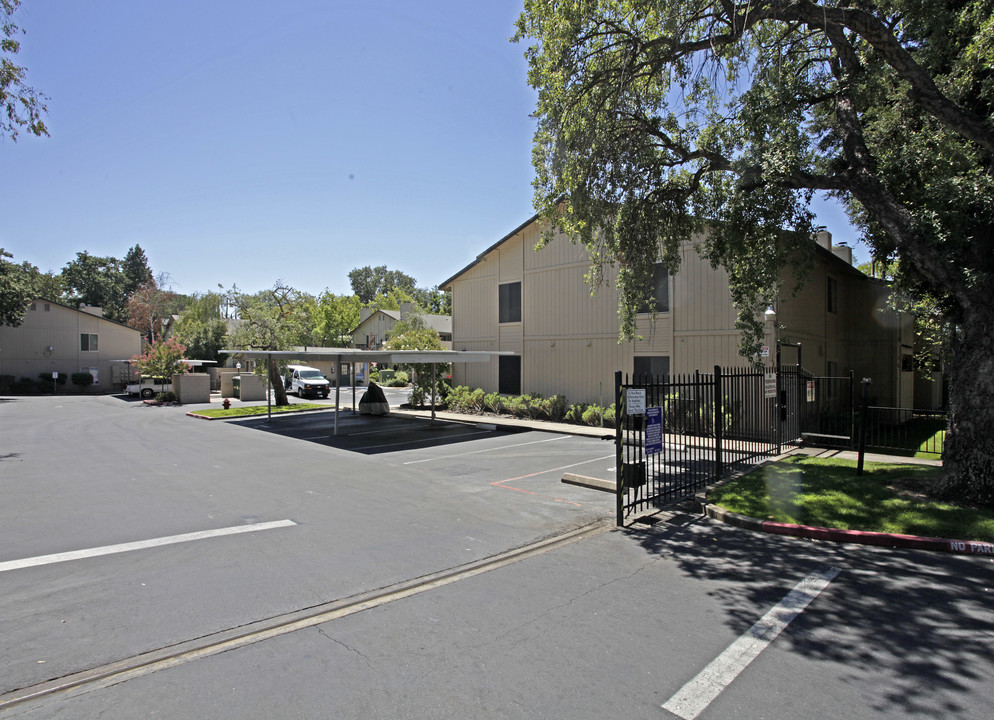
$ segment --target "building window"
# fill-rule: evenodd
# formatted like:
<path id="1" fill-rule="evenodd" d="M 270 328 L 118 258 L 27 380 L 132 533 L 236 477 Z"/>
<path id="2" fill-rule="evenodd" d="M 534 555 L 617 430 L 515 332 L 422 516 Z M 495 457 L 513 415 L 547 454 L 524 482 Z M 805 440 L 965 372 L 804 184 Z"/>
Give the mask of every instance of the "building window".
<path id="1" fill-rule="evenodd" d="M 93 379 L 93 385 L 99 385 L 99 369 L 95 367 L 81 367 L 79 372 L 86 373 L 91 375 Z"/>
<path id="2" fill-rule="evenodd" d="M 902 372 L 914 372 L 914 358 L 912 354 L 902 354 L 901 363 L 901 368 Z"/>
<path id="3" fill-rule="evenodd" d="M 96 352 L 98 349 L 98 334 L 88 334 L 84 333 L 80 335 L 80 350 L 83 351 Z"/>
<path id="4" fill-rule="evenodd" d="M 643 304 L 639 309 L 640 313 L 661 312 L 668 312 L 670 308 L 669 305 L 669 276 L 667 268 L 661 263 L 656 263 L 654 267 L 652 281 L 652 300 L 648 303 Z"/>
<path id="5" fill-rule="evenodd" d="M 513 282 L 499 285 L 499 322 L 504 323 L 521 322 L 521 282 Z"/>
<path id="6" fill-rule="evenodd" d="M 49 303 L 45 303 L 44 306 L 44 311 L 46 312 L 50 312 L 50 307 L 51 307 Z"/>
<path id="7" fill-rule="evenodd" d="M 827 311 L 831 313 L 837 313 L 837 306 L 838 296 L 837 281 L 831 277 L 827 277 Z"/>
<path id="8" fill-rule="evenodd" d="M 634 377 L 636 381 L 641 378 L 652 379 L 664 377 L 669 375 L 670 358 L 667 356 L 636 356 L 634 359 Z"/>
<path id="9" fill-rule="evenodd" d="M 521 395 L 521 356 L 499 356 L 499 376 L 498 391 L 501 394 L 512 395 Z"/>

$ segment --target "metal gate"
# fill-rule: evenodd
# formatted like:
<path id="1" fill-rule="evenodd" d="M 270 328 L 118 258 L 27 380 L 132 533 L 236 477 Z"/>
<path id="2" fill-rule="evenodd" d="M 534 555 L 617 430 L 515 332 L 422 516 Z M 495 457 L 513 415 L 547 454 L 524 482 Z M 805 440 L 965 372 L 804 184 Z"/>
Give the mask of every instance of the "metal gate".
<path id="1" fill-rule="evenodd" d="M 623 525 L 625 518 L 692 497 L 728 472 L 755 464 L 800 442 L 803 402 L 807 388 L 804 372 L 797 367 L 722 369 L 716 365 L 712 373 L 631 378 L 616 371 L 616 411 L 617 523 Z"/>

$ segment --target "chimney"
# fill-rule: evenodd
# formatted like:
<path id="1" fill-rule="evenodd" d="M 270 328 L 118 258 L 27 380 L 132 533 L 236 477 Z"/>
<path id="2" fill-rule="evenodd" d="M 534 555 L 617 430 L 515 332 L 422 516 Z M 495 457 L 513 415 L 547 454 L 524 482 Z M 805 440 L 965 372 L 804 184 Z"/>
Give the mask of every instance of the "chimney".
<path id="1" fill-rule="evenodd" d="M 372 312 L 370 308 L 366 307 L 362 307 L 360 310 L 360 323 L 363 322 L 371 316 Z"/>
<path id="2" fill-rule="evenodd" d="M 831 252 L 851 266 L 852 264 L 852 249 L 846 243 L 842 242 L 831 248 Z"/>
<path id="3" fill-rule="evenodd" d="M 819 230 L 816 234 L 816 243 L 827 250 L 832 250 L 832 237 L 831 233 L 825 230 Z"/>
<path id="4" fill-rule="evenodd" d="M 401 319 L 404 319 L 413 312 L 414 307 L 414 303 L 410 302 L 404 302 L 400 304 L 400 309 Z"/>
<path id="5" fill-rule="evenodd" d="M 82 305 L 79 309 L 83 312 L 93 315 L 97 317 L 103 317 L 103 312 L 102 307 L 98 306 L 94 306 Z"/>

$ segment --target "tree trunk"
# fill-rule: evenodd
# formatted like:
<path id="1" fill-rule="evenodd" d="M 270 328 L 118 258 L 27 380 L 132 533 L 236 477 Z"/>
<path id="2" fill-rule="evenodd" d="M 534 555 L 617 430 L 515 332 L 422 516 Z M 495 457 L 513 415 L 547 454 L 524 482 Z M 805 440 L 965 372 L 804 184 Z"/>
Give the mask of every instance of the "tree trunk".
<path id="1" fill-rule="evenodd" d="M 950 360 L 950 375 L 949 428 L 944 447 L 943 494 L 950 499 L 961 500 L 994 508 L 994 393 L 994 304 L 977 304 L 966 315 L 959 329 L 959 335 Z"/>
<path id="2" fill-rule="evenodd" d="M 268 360 L 268 372 L 269 382 L 273 390 L 275 406 L 285 406 L 290 404 L 288 400 L 286 390 L 282 379 L 279 374 L 278 368 L 278 364 L 272 360 Z"/>

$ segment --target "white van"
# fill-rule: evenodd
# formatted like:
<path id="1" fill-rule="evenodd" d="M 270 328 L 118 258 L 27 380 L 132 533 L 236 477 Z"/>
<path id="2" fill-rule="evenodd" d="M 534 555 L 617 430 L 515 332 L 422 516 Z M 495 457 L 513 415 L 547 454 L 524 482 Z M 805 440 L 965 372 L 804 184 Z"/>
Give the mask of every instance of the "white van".
<path id="1" fill-rule="evenodd" d="M 293 393 L 300 397 L 310 396 L 327 398 L 330 394 L 331 384 L 319 370 L 312 367 L 300 365 L 288 365 L 284 377 L 284 384 L 288 393 Z"/>

